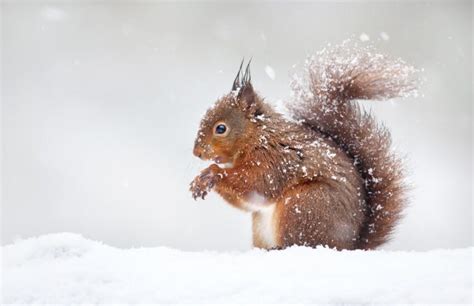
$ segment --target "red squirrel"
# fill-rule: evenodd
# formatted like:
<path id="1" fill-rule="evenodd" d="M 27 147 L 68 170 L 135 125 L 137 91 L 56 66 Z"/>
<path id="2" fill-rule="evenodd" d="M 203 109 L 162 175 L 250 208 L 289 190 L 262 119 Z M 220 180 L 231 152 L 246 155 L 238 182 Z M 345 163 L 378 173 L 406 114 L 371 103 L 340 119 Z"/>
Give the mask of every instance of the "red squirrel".
<path id="1" fill-rule="evenodd" d="M 198 158 L 215 161 L 192 181 L 190 189 L 194 198 L 203 198 L 213 189 L 230 204 L 242 210 L 252 212 L 253 246 L 266 249 L 281 249 L 292 245 L 315 246 L 322 245 L 338 249 L 373 249 L 388 241 L 406 203 L 406 189 L 401 159 L 392 151 L 390 134 L 386 127 L 377 123 L 371 115 L 360 107 L 355 100 L 382 100 L 409 95 L 416 91 L 415 69 L 400 60 L 373 53 L 371 49 L 359 47 L 350 48 L 343 44 L 320 52 L 306 61 L 306 76 L 293 82 L 293 98 L 289 106 L 291 118 L 287 118 L 273 109 L 255 90 L 251 82 L 250 63 L 242 74 L 242 63 L 229 93 L 220 98 L 202 119 L 193 152 Z"/>

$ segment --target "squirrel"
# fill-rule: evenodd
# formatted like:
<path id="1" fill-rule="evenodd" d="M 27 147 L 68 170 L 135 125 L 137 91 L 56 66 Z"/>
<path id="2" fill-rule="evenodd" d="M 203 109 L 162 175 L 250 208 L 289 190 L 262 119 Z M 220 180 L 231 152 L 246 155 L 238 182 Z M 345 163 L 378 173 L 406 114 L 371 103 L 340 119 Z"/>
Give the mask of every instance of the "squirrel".
<path id="1" fill-rule="evenodd" d="M 386 127 L 377 123 L 371 114 L 359 106 L 356 100 L 384 100 L 416 94 L 415 69 L 401 60 L 374 53 L 369 47 L 350 47 L 343 45 L 325 49 L 306 61 L 306 76 L 292 82 L 293 98 L 289 105 L 290 119 L 276 111 L 255 91 L 251 82 L 250 60 L 243 74 L 242 62 L 230 92 L 217 100 L 214 106 L 207 111 L 200 124 L 193 151 L 194 155 L 204 160 L 215 161 L 191 182 L 190 190 L 194 199 L 203 198 L 213 189 L 231 205 L 252 213 L 253 247 L 268 249 L 281 249 L 294 245 L 314 247 L 321 245 L 339 249 L 374 249 L 389 240 L 406 204 L 407 191 L 401 159 L 392 150 L 390 133 Z"/>

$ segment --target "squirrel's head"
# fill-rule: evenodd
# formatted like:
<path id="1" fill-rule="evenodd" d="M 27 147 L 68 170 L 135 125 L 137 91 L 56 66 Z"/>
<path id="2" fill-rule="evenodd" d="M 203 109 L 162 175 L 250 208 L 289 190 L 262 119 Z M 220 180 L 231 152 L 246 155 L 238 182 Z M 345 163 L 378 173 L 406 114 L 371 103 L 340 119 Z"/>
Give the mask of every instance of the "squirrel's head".
<path id="1" fill-rule="evenodd" d="M 233 164 L 237 157 L 244 152 L 246 147 L 251 144 L 256 134 L 256 116 L 261 114 L 265 106 L 263 102 L 254 91 L 251 81 L 250 73 L 249 69 L 250 61 L 244 74 L 241 73 L 243 60 L 233 84 L 231 92 L 218 100 L 213 107 L 209 109 L 203 118 L 195 141 L 194 150 L 194 155 L 204 160 L 212 160 L 220 164 Z"/>

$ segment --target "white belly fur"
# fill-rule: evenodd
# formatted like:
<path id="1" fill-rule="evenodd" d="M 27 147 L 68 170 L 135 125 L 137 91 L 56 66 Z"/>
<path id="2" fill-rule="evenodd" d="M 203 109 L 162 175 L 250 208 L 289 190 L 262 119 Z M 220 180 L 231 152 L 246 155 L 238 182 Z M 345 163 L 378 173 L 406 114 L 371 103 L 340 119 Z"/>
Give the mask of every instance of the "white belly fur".
<path id="1" fill-rule="evenodd" d="M 275 211 L 275 203 L 255 203 L 245 202 L 245 208 L 255 214 L 253 220 L 253 228 L 254 236 L 262 243 L 257 247 L 272 248 L 276 246 L 275 231 L 275 225 L 273 219 L 273 214 Z"/>
<path id="2" fill-rule="evenodd" d="M 274 220 L 273 216 L 275 209 L 275 204 L 271 204 L 259 210 L 257 213 L 259 217 L 253 222 L 256 222 L 255 229 L 260 239 L 266 248 L 272 248 L 276 246 L 276 242 Z"/>
<path id="3" fill-rule="evenodd" d="M 275 227 L 273 215 L 275 210 L 275 203 L 270 203 L 263 197 L 257 194 L 253 194 L 245 204 L 245 208 L 257 214 L 253 221 L 254 223 L 254 234 L 258 236 L 259 239 L 266 248 L 272 248 L 276 246 Z"/>

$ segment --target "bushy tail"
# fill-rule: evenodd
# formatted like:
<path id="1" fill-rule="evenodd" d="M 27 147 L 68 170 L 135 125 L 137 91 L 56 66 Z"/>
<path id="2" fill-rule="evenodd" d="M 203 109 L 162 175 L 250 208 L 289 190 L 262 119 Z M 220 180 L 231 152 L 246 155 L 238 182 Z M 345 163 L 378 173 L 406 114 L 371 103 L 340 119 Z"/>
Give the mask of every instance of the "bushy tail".
<path id="1" fill-rule="evenodd" d="M 347 42 L 339 46 L 324 50 L 306 61 L 306 76 L 302 79 L 295 79 L 292 85 L 297 102 L 289 106 L 294 118 L 331 137 L 353 158 L 365 182 L 367 197 L 367 218 L 359 238 L 358 248 L 372 249 L 387 241 L 400 216 L 406 200 L 406 191 L 401 160 L 391 150 L 391 139 L 389 131 L 383 125 L 379 125 L 369 113 L 362 109 L 354 100 L 360 99 L 371 100 L 383 100 L 416 94 L 417 77 L 415 68 L 406 65 L 403 61 L 391 59 L 373 52 L 371 48 L 361 48 L 353 45 L 349 46 Z"/>

